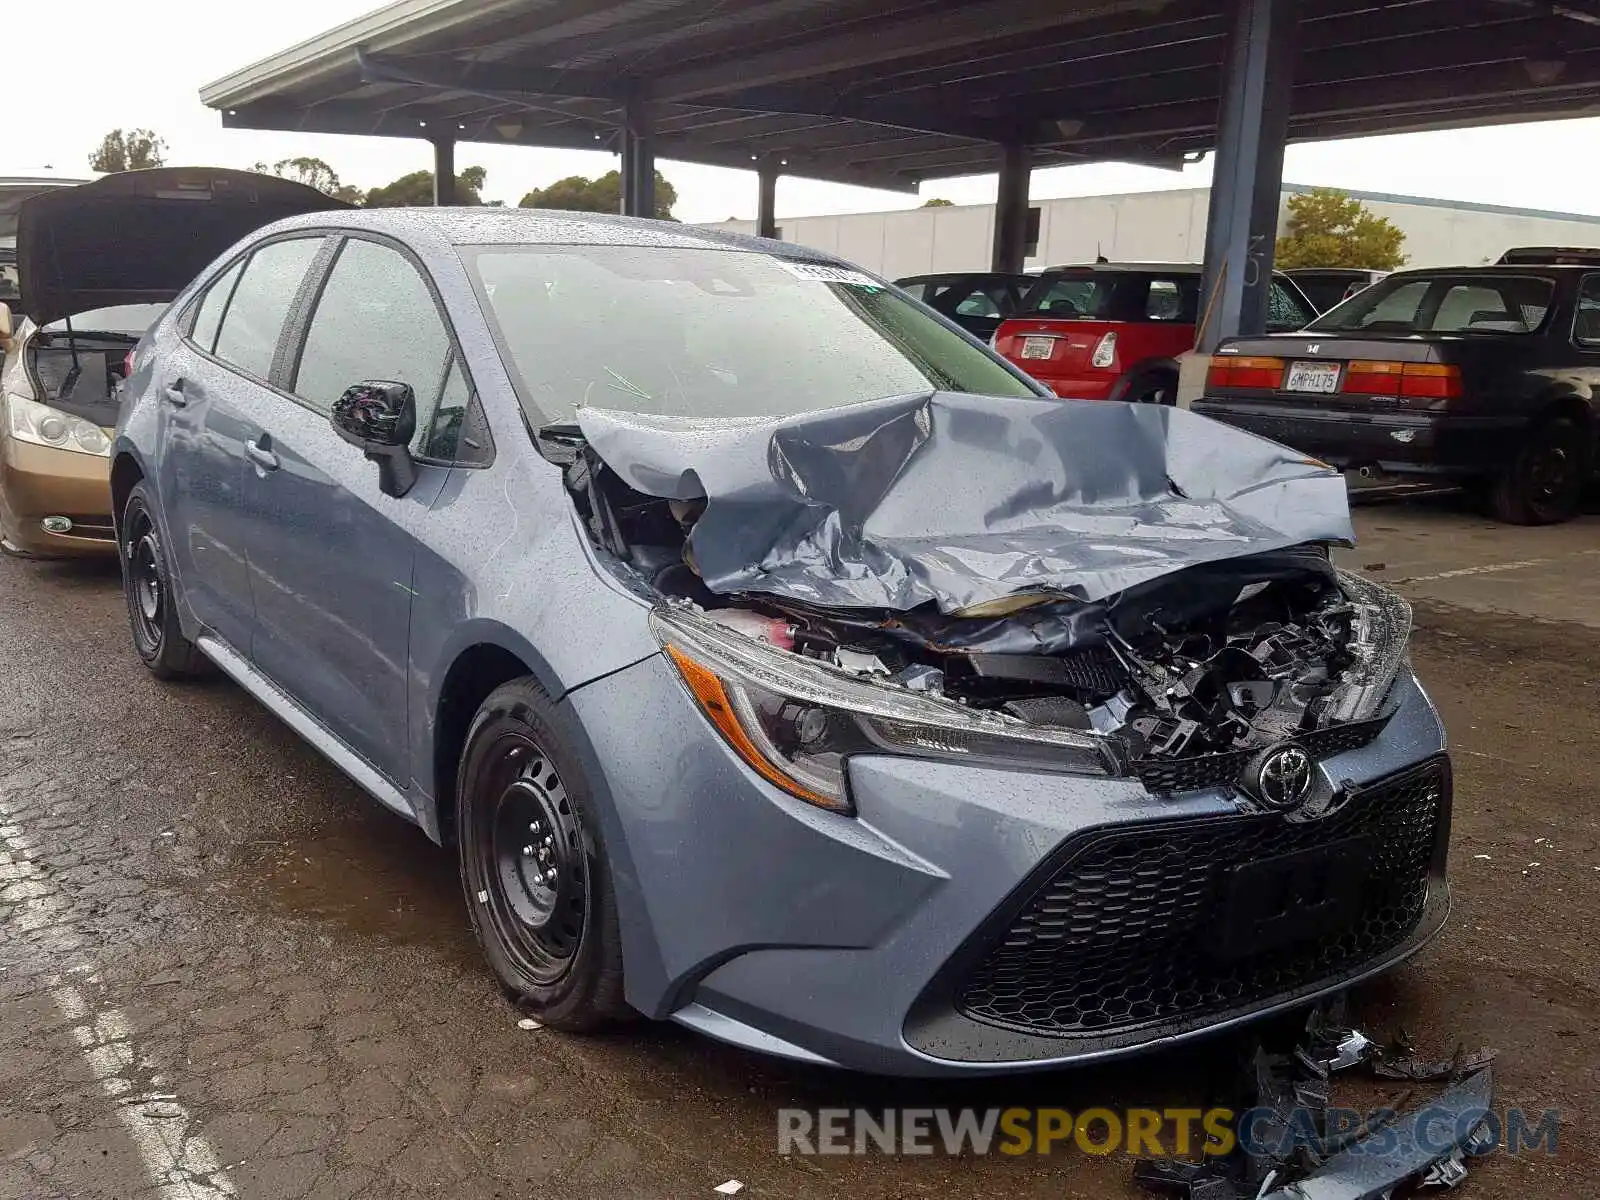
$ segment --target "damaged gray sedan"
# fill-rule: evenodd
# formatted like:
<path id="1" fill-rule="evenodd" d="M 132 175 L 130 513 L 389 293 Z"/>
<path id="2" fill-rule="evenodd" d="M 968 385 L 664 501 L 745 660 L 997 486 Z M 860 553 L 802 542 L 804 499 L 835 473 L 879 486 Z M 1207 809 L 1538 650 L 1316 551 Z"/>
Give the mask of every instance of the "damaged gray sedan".
<path id="1" fill-rule="evenodd" d="M 887 1073 L 952 1074 L 1046 1067 L 1150 1048 L 1300 1004 L 1400 963 L 1443 924 L 1451 781 L 1441 722 L 1407 666 L 1408 606 L 1388 590 L 1332 567 L 1328 548 L 1352 539 L 1342 477 L 1292 451 L 1177 409 L 1056 400 L 942 317 L 849 265 L 789 245 L 591 215 L 449 209 L 331 213 L 279 222 L 230 250 L 181 295 L 135 353 L 111 471 L 135 651 L 165 679 L 221 667 L 369 791 L 458 853 L 468 910 L 489 964 L 515 999 L 553 1027 L 587 1031 L 642 1012 L 766 1053 Z"/>

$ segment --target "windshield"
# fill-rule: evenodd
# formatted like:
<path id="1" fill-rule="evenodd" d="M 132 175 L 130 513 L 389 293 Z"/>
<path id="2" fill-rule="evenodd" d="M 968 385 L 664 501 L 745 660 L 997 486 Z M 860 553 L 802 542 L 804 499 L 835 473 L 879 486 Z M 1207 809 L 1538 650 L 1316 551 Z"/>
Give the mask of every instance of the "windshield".
<path id="1" fill-rule="evenodd" d="M 1553 283 L 1548 279 L 1531 276 L 1493 275 L 1392 275 L 1357 294 L 1308 326 L 1307 332 L 1328 333 L 1420 334 L 1427 333 L 1513 335 L 1534 333 L 1543 326 L 1553 299 Z"/>
<path id="2" fill-rule="evenodd" d="M 679 416 L 778 416 L 933 390 L 1032 398 L 1040 393 L 1000 360 L 889 288 L 856 271 L 762 254 L 712 249 L 621 246 L 489 246 L 462 249 L 495 333 L 513 365 L 520 397 L 541 421 L 567 422 L 580 404 Z"/>

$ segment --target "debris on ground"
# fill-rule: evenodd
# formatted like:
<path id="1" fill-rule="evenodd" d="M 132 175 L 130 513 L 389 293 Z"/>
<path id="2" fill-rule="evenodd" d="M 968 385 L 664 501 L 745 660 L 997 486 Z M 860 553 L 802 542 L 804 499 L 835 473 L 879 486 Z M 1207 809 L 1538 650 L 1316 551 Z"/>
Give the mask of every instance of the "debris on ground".
<path id="1" fill-rule="evenodd" d="M 517 1022 L 518 1028 L 524 1030 L 537 1030 L 543 1028 L 543 1024 L 535 1019 L 524 1017 Z"/>
<path id="2" fill-rule="evenodd" d="M 743 1190 L 745 1185 L 740 1181 L 736 1179 L 731 1179 L 713 1188 L 715 1192 L 726 1195 L 733 1195 Z"/>
<path id="3" fill-rule="evenodd" d="M 1140 1159 L 1134 1167 L 1133 1181 L 1152 1193 L 1177 1200 L 1367 1200 L 1387 1196 L 1403 1184 L 1454 1189 L 1467 1177 L 1469 1157 L 1492 1149 L 1492 1049 L 1467 1052 L 1459 1045 L 1449 1061 L 1422 1060 L 1404 1032 L 1384 1047 L 1347 1023 L 1345 998 L 1341 995 L 1312 1009 L 1301 1041 L 1288 1052 L 1276 1052 L 1257 1042 L 1245 1064 L 1237 1145 L 1231 1153 L 1194 1161 Z M 1353 1128 L 1330 1124 L 1331 1076 L 1359 1067 L 1376 1079 L 1447 1083 L 1446 1090 L 1420 1110 L 1403 1111 L 1414 1096 L 1410 1089 L 1373 1110 Z M 1441 1144 L 1433 1129 L 1453 1130 L 1449 1144 Z"/>

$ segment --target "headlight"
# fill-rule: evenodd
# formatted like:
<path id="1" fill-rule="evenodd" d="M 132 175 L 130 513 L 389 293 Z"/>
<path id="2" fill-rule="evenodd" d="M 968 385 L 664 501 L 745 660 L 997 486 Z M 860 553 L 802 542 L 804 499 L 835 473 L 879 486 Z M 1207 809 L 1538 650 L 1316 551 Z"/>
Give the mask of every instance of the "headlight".
<path id="1" fill-rule="evenodd" d="M 59 411 L 14 393 L 7 393 L 5 399 L 11 435 L 21 441 L 54 448 L 104 457 L 109 454 L 110 442 L 101 428 L 88 421 Z"/>
<path id="2" fill-rule="evenodd" d="M 1009 764 L 1082 774 L 1112 774 L 1112 763 L 1103 739 L 1076 731 L 1033 726 L 999 713 L 967 708 L 952 701 L 852 675 L 815 660 L 767 646 L 701 617 L 692 609 L 674 605 L 652 611 L 651 629 L 704 715 L 747 764 L 768 781 L 803 800 L 837 812 L 853 813 L 846 780 L 846 761 L 854 753 L 885 753 Z"/>
<path id="3" fill-rule="evenodd" d="M 1394 591 L 1353 573 L 1338 571 L 1338 582 L 1355 609 L 1354 628 L 1349 648 L 1358 661 L 1344 673 L 1330 716 L 1336 722 L 1365 720 L 1375 715 L 1406 661 L 1411 623 L 1411 609 L 1408 603 Z"/>

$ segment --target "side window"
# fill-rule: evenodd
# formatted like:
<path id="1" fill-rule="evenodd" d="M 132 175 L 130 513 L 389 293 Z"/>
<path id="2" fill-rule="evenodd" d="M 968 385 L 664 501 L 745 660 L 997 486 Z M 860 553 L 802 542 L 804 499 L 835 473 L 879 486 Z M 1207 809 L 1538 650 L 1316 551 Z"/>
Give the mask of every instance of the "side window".
<path id="1" fill-rule="evenodd" d="M 1269 291 L 1267 325 L 1269 330 L 1288 331 L 1301 329 L 1313 319 L 1313 314 L 1306 310 L 1305 306 L 1279 282 L 1274 280 Z"/>
<path id="2" fill-rule="evenodd" d="M 1145 307 L 1145 318 L 1152 321 L 1172 321 L 1178 318 L 1180 307 L 1179 289 L 1175 281 L 1163 279 L 1153 279 L 1150 284 Z"/>
<path id="3" fill-rule="evenodd" d="M 1579 294 L 1573 335 L 1582 346 L 1600 348 L 1600 275 L 1588 275 L 1583 279 Z"/>
<path id="4" fill-rule="evenodd" d="M 193 342 L 208 353 L 213 352 L 220 322 L 245 264 L 242 260 L 231 267 L 208 286 L 195 311 L 190 337 Z"/>
<path id="5" fill-rule="evenodd" d="M 292 390 L 316 409 L 326 414 L 347 388 L 366 379 L 409 383 L 417 401 L 417 433 L 412 450 L 422 455 L 435 437 L 434 428 L 452 359 L 448 331 L 427 284 L 413 263 L 393 247 L 353 237 L 340 249 L 313 313 Z"/>
<path id="6" fill-rule="evenodd" d="M 432 422 L 424 429 L 419 412 L 419 445 L 415 451 L 422 457 L 451 461 L 456 460 L 462 430 L 471 396 L 458 360 L 452 356 Z"/>
<path id="7" fill-rule="evenodd" d="M 262 380 L 268 379 L 284 324 L 308 268 L 324 241 L 320 236 L 270 243 L 256 250 L 248 260 L 221 321 L 214 352 L 217 357 Z"/>

